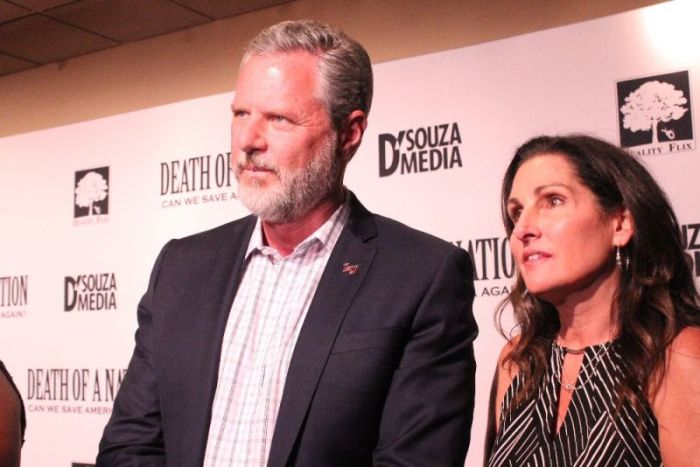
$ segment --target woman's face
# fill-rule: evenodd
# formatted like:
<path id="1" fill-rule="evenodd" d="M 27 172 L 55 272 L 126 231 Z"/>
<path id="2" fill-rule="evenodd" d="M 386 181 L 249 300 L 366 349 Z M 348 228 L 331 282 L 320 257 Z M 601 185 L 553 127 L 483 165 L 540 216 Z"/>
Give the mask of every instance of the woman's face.
<path id="1" fill-rule="evenodd" d="M 547 153 L 533 157 L 523 163 L 516 173 L 507 203 L 508 215 L 515 225 L 510 240 L 510 246 L 520 273 L 530 293 L 551 303 L 556 306 L 566 300 L 578 297 L 584 299 L 591 296 L 604 284 L 615 289 L 619 280 L 614 258 L 615 245 L 625 245 L 629 237 L 623 241 L 621 235 L 621 215 L 605 215 L 592 191 L 581 183 L 575 173 L 573 167 L 564 156 L 554 153 Z"/>

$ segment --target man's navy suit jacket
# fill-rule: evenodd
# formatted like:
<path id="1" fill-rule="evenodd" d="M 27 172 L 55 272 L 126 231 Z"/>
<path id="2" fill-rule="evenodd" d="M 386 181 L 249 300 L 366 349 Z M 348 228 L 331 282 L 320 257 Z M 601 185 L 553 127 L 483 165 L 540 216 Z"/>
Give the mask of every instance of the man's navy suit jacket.
<path id="1" fill-rule="evenodd" d="M 351 216 L 331 255 L 305 319 L 293 353 L 271 446 L 268 466 L 360 467 L 373 465 L 462 466 L 469 442 L 474 400 L 475 363 L 472 343 L 478 331 L 471 309 L 474 296 L 471 261 L 465 251 L 436 238 L 367 211 L 353 196 L 351 202 Z M 136 346 L 100 444 L 98 466 L 199 466 L 203 461 L 217 380 L 223 334 L 242 271 L 244 257 L 256 220 L 251 216 L 165 245 L 156 261 L 147 290 L 138 307 Z"/>

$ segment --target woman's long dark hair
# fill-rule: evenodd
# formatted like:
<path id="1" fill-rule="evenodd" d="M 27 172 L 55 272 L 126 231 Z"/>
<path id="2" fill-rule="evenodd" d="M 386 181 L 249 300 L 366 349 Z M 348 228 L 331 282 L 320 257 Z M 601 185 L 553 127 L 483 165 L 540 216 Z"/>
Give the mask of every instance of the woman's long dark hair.
<path id="1" fill-rule="evenodd" d="M 517 171 L 524 162 L 539 155 L 554 153 L 566 157 L 580 181 L 593 192 L 604 215 L 627 207 L 631 215 L 634 227 L 633 237 L 624 248 L 620 283 L 611 312 L 617 319 L 619 351 L 624 363 L 624 376 L 618 389 L 618 404 L 628 398 L 636 409 L 642 405 L 641 397 L 654 396 L 665 372 L 666 351 L 683 327 L 700 325 L 700 301 L 693 279 L 689 260 L 684 253 L 682 235 L 677 219 L 664 192 L 645 168 L 633 157 L 626 152 L 604 141 L 586 135 L 543 136 L 532 139 L 518 149 L 504 176 L 501 195 L 502 218 L 509 237 L 515 228 L 507 213 L 507 203 Z M 539 385 L 546 370 L 552 342 L 560 326 L 558 314 L 552 305 L 527 293 L 523 279 L 519 275 L 514 289 L 497 310 L 497 323 L 499 330 L 506 338 L 510 338 L 501 325 L 501 318 L 508 304 L 512 305 L 519 335 L 505 361 L 514 363 L 523 377 L 522 390 L 516 395 L 513 407 L 532 396 Z"/>

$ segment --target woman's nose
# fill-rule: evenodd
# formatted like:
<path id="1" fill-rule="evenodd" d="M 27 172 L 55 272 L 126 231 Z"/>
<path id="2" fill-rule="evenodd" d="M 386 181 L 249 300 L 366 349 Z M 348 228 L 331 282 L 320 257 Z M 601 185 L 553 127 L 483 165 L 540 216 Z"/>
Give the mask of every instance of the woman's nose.
<path id="1" fill-rule="evenodd" d="M 517 239 L 523 242 L 527 241 L 530 238 L 539 236 L 539 230 L 536 211 L 523 208 L 517 220 L 514 225 L 513 234 Z"/>

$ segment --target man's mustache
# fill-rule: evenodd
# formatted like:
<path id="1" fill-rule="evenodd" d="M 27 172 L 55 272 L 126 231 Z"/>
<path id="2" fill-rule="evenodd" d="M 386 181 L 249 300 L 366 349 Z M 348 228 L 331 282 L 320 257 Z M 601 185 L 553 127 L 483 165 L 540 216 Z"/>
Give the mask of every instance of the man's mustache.
<path id="1" fill-rule="evenodd" d="M 273 162 L 261 160 L 256 154 L 249 155 L 244 153 L 238 157 L 236 162 L 236 166 L 239 172 L 242 170 L 261 170 L 270 171 L 276 174 L 278 173 L 278 168 Z"/>

